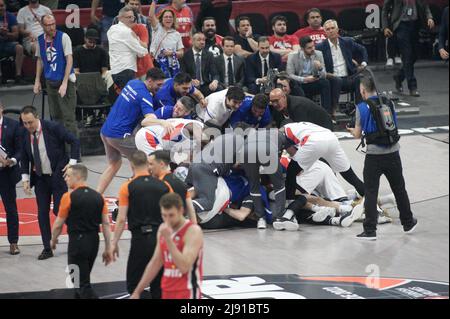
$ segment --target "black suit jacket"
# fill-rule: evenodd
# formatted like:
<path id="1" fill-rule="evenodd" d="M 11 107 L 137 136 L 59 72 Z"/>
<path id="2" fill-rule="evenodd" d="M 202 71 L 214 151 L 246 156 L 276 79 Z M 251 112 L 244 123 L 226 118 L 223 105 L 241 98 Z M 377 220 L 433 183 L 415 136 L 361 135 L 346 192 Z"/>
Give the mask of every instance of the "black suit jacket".
<path id="1" fill-rule="evenodd" d="M 20 164 L 22 149 L 22 143 L 21 145 L 23 131 L 18 121 L 8 118 L 3 116 L 3 122 L 1 126 L 1 139 L 0 143 L 6 151 L 8 158 L 14 158 L 17 160 L 17 164 L 15 166 L 6 168 L 0 168 L 0 180 L 4 179 L 9 181 L 15 185 L 20 179 L 19 162 Z"/>
<path id="2" fill-rule="evenodd" d="M 290 120 L 294 122 L 309 122 L 323 127 L 329 129 L 333 132 L 333 125 L 331 117 L 325 109 L 316 104 L 311 100 L 307 98 L 303 97 L 293 96 L 288 96 L 288 104 L 287 108 Z M 283 115 L 279 112 L 274 110 L 272 113 L 274 121 L 276 122 L 277 127 L 281 127 L 281 124 L 286 120 Z"/>
<path id="3" fill-rule="evenodd" d="M 202 74 L 204 85 L 208 85 L 214 80 L 218 80 L 217 74 L 215 69 L 214 58 L 213 54 L 205 50 L 202 50 L 201 58 L 202 68 Z M 193 79 L 196 79 L 195 60 L 193 49 L 191 48 L 186 52 L 181 60 L 180 59 L 181 70 L 186 73 L 190 74 Z"/>
<path id="4" fill-rule="evenodd" d="M 255 89 L 258 91 L 256 83 L 256 79 L 262 78 L 262 65 L 260 56 L 258 51 L 257 52 L 247 57 L 246 62 L 246 83 L 250 93 L 256 93 Z M 281 55 L 271 52 L 269 54 L 269 68 L 273 69 L 276 68 L 280 71 L 282 71 L 283 67 Z"/>
<path id="5" fill-rule="evenodd" d="M 402 16 L 403 15 L 404 1 L 402 0 L 385 0 L 383 5 L 382 14 L 382 25 L 383 29 L 388 28 L 394 31 L 397 29 L 401 22 Z M 433 19 L 431 11 L 427 1 L 423 0 L 416 0 L 417 11 L 418 13 L 418 18 L 423 25 L 427 25 L 428 19 Z"/>
<path id="6" fill-rule="evenodd" d="M 52 171 L 52 178 L 54 179 L 63 178 L 62 169 L 68 164 L 69 158 L 65 151 L 66 143 L 71 146 L 70 157 L 72 159 L 80 159 L 80 143 L 77 138 L 60 124 L 56 122 L 41 120 L 41 125 L 44 138 L 48 158 L 49 158 Z M 34 160 L 32 150 L 32 140 L 29 133 L 27 131 L 24 135 L 23 150 L 23 155 L 21 159 L 21 174 L 30 174 L 30 185 L 33 186 L 37 177 L 33 169 L 34 165 Z"/>
<path id="7" fill-rule="evenodd" d="M 235 86 L 243 87 L 245 84 L 245 59 L 237 55 L 233 55 L 233 61 L 234 83 Z M 220 85 L 224 90 L 226 87 L 225 83 L 226 69 L 224 57 L 225 56 L 221 55 L 214 58 L 216 70 L 218 75 Z"/>

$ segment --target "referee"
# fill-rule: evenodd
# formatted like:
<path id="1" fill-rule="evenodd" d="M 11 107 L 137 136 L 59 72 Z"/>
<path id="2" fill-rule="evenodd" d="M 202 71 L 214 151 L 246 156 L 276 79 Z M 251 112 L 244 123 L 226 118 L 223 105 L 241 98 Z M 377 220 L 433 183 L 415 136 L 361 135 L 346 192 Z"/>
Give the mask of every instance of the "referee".
<path id="1" fill-rule="evenodd" d="M 126 221 L 128 220 L 128 228 L 131 232 L 132 236 L 127 266 L 127 272 L 126 276 L 127 284 L 127 289 L 130 294 L 134 291 L 142 276 L 148 263 L 153 255 L 157 242 L 157 234 L 158 228 L 163 222 L 159 205 L 159 201 L 163 195 L 173 191 L 169 184 L 153 177 L 149 175 L 147 157 L 145 153 L 141 151 L 137 151 L 130 156 L 130 161 L 134 178 L 121 186 L 119 194 L 119 213 L 116 222 L 114 236 L 111 247 L 110 255 L 114 261 L 119 255 L 119 251 L 118 242 L 124 230 Z M 152 282 L 150 286 L 151 299 L 161 299 L 161 283 L 162 271 Z M 146 295 L 142 298 L 150 297 Z"/>
<path id="2" fill-rule="evenodd" d="M 103 260 L 107 266 L 111 261 L 109 257 L 110 233 L 111 235 L 107 206 L 101 194 L 86 186 L 88 172 L 85 166 L 78 164 L 70 167 L 67 171 L 65 176 L 65 180 L 71 192 L 67 192 L 62 197 L 58 216 L 53 226 L 51 245 L 52 250 L 56 249 L 57 240 L 62 231 L 64 223 L 66 223 L 69 236 L 68 253 L 68 266 L 74 265 L 78 267 L 79 274 L 79 287 L 75 287 L 75 297 L 83 299 L 96 299 L 98 298 L 91 286 L 90 279 L 90 274 L 96 259 L 99 247 L 99 226 L 101 223 L 105 242 L 105 251 L 103 254 Z M 78 278 L 75 278 L 75 283 Z"/>

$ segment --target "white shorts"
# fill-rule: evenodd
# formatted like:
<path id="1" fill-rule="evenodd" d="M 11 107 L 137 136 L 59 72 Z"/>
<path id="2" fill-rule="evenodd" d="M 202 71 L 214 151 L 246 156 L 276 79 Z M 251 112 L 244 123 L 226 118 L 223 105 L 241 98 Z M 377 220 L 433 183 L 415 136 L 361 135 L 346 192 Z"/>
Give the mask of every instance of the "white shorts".
<path id="1" fill-rule="evenodd" d="M 316 161 L 307 171 L 303 171 L 297 178 L 297 184 L 304 190 L 309 194 L 318 196 L 325 199 L 332 200 L 337 200 L 346 197 L 347 195 L 337 178 L 330 167 L 322 161 Z"/>
<path id="2" fill-rule="evenodd" d="M 161 144 L 161 141 L 150 131 L 144 128 L 142 128 L 136 133 L 135 140 L 136 148 L 139 150 L 143 151 L 145 154 L 149 155 L 156 151 L 157 150 L 162 150 L 163 148 Z"/>
<path id="3" fill-rule="evenodd" d="M 231 193 L 224 179 L 219 176 L 215 196 L 215 201 L 212 210 L 210 211 L 201 212 L 197 214 L 200 220 L 198 223 L 203 224 L 208 222 L 217 215 L 223 212 L 228 205 L 230 201 L 231 197 Z"/>
<path id="4" fill-rule="evenodd" d="M 299 163 L 302 169 L 306 171 L 310 169 L 316 161 L 321 158 L 325 159 L 329 164 L 334 172 L 344 172 L 349 170 L 351 165 L 349 160 L 342 148 L 336 136 L 332 133 L 317 133 L 310 136 L 304 145 L 299 148 L 297 152 L 292 158 Z"/>

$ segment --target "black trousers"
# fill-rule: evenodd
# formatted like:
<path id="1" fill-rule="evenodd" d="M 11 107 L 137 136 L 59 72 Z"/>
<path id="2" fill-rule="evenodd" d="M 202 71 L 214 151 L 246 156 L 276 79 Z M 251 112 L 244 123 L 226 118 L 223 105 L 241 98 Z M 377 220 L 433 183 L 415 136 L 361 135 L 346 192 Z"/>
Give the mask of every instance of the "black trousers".
<path id="1" fill-rule="evenodd" d="M 332 107 L 334 110 L 337 109 L 341 93 L 342 92 L 349 92 L 355 95 L 355 103 L 359 104 L 362 100 L 360 89 L 360 81 L 359 77 L 346 76 L 348 77 L 338 77 L 329 79 L 331 85 Z"/>
<path id="2" fill-rule="evenodd" d="M 76 287 L 75 293 L 77 298 L 84 299 L 98 299 L 98 297 L 91 286 L 90 277 L 97 255 L 99 248 L 99 238 L 98 234 L 96 231 L 88 233 L 69 234 L 68 255 L 68 264 L 70 268 L 74 265 L 78 266 L 79 276 L 79 287 Z"/>
<path id="3" fill-rule="evenodd" d="M 400 50 L 396 36 L 395 35 L 392 37 L 387 39 L 387 57 L 390 58 L 394 59 L 396 57 L 400 55 Z"/>
<path id="4" fill-rule="evenodd" d="M 16 177 L 14 172 L 8 169 L 0 170 L 0 196 L 6 211 L 7 226 L 8 240 L 10 244 L 17 244 L 19 237 L 19 220 L 17 208 L 16 197 L 16 186 L 17 182 Z"/>
<path id="5" fill-rule="evenodd" d="M 64 193 L 67 192 L 67 186 L 61 174 L 53 176 L 45 175 L 36 178 L 35 185 L 35 191 L 38 208 L 38 218 L 42 241 L 45 249 L 50 250 L 51 231 L 50 218 L 49 214 L 52 197 L 54 205 L 53 210 L 54 215 L 57 216 L 59 209 L 60 201 Z"/>
<path id="6" fill-rule="evenodd" d="M 132 294 L 139 283 L 144 273 L 145 269 L 153 256 L 157 243 L 157 233 L 158 227 L 154 225 L 152 233 L 147 234 L 143 234 L 139 231 L 133 231 L 132 234 L 131 244 L 127 266 L 127 289 L 130 294 Z M 161 299 L 162 292 L 161 291 L 161 281 L 163 273 L 163 269 L 162 268 L 157 276 L 150 284 L 150 292 L 151 296 L 146 292 L 142 293 L 142 298 L 147 299 Z"/>
<path id="7" fill-rule="evenodd" d="M 396 199 L 398 209 L 400 213 L 400 218 L 402 225 L 410 225 L 414 219 L 411 210 L 409 198 L 405 187 L 405 183 L 402 171 L 402 164 L 399 152 L 383 155 L 366 155 L 364 169 L 365 201 L 365 212 L 366 218 L 364 222 L 364 230 L 367 232 L 371 232 L 376 231 L 378 219 L 377 202 L 379 187 L 379 183 L 381 175 L 385 175 L 388 181 Z"/>
<path id="8" fill-rule="evenodd" d="M 395 31 L 395 36 L 398 42 L 398 44 L 402 58 L 403 66 L 397 72 L 396 77 L 401 83 L 406 79 L 410 90 L 417 90 L 417 80 L 414 73 L 414 65 L 417 60 L 417 47 L 418 41 L 419 25 L 417 21 L 412 21 L 410 22 L 401 22 L 397 29 Z"/>
<path id="9" fill-rule="evenodd" d="M 307 98 L 312 98 L 315 94 L 320 94 L 322 107 L 330 113 L 332 113 L 331 92 L 331 88 L 329 80 L 325 79 L 320 79 L 315 82 L 311 83 L 306 83 L 302 84 L 302 88 Z"/>

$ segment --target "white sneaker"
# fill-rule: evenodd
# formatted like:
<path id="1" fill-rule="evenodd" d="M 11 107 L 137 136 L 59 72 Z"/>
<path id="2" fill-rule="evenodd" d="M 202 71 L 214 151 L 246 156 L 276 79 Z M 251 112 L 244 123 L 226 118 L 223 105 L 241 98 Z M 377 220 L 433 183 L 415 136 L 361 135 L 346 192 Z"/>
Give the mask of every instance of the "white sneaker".
<path id="1" fill-rule="evenodd" d="M 265 219 L 266 218 L 261 217 L 258 221 L 257 225 L 257 229 L 267 229 L 267 223 Z"/>
<path id="2" fill-rule="evenodd" d="M 392 58 L 389 58 L 388 60 L 387 58 L 386 67 L 393 67 L 394 63 L 394 60 Z"/>
<path id="3" fill-rule="evenodd" d="M 318 210 L 315 214 L 312 215 L 312 220 L 315 222 L 319 223 L 325 221 L 328 216 L 332 218 L 335 217 L 336 213 L 336 209 L 331 207 L 326 207 L 320 206 L 319 205 Z"/>
<path id="4" fill-rule="evenodd" d="M 359 220 L 362 216 L 364 212 L 364 198 L 362 198 L 359 203 L 355 206 L 352 212 L 353 218 L 352 216 L 353 221 Z"/>
<path id="5" fill-rule="evenodd" d="M 353 209 L 353 206 L 349 205 L 341 204 L 339 209 L 339 213 L 343 215 L 349 213 L 351 213 Z"/>
<path id="6" fill-rule="evenodd" d="M 295 216 L 290 219 L 284 218 L 285 217 L 277 218 L 273 223 L 273 228 L 276 230 L 280 231 L 284 230 L 291 231 L 298 231 L 299 227 L 299 225 L 295 217 Z"/>
<path id="7" fill-rule="evenodd" d="M 399 64 L 397 65 L 402 64 L 402 60 L 401 57 L 395 57 L 395 64 Z"/>
<path id="8" fill-rule="evenodd" d="M 394 194 L 387 194 L 389 195 L 380 196 L 378 200 L 378 204 L 381 206 L 388 204 L 396 205 L 396 200 Z"/>
<path id="9" fill-rule="evenodd" d="M 341 218 L 343 217 L 333 217 L 330 222 L 330 225 L 335 226 L 341 226 Z"/>

